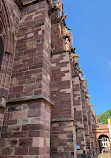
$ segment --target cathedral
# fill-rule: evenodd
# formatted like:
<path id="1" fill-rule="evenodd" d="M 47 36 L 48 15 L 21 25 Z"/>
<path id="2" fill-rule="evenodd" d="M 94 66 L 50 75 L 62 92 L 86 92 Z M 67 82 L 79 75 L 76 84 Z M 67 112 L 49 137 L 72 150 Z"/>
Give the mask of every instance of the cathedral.
<path id="1" fill-rule="evenodd" d="M 82 77 L 82 72 L 78 62 L 79 55 L 76 53 L 76 49 L 73 45 L 73 38 L 69 28 L 66 24 L 65 20 L 68 16 L 63 13 L 63 4 L 61 0 L 0 0 L 0 158 L 95 158 L 98 151 L 96 143 L 96 135 L 95 128 L 98 120 L 95 113 L 92 109 L 92 105 L 89 100 L 91 96 L 88 94 L 87 83 L 86 79 Z"/>

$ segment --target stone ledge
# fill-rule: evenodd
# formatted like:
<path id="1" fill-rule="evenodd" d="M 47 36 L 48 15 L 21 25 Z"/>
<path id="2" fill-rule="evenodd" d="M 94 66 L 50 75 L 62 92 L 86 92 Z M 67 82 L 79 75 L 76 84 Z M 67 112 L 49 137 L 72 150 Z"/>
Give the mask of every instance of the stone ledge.
<path id="1" fill-rule="evenodd" d="M 90 136 L 90 138 L 95 138 L 92 136 Z"/>
<path id="2" fill-rule="evenodd" d="M 83 127 L 77 127 L 77 129 L 86 129 Z"/>
<path id="3" fill-rule="evenodd" d="M 86 133 L 85 136 L 90 136 L 90 134 L 88 133 Z"/>
<path id="4" fill-rule="evenodd" d="M 70 121 L 74 122 L 75 125 L 76 121 L 76 120 L 72 118 L 60 118 L 58 119 L 52 119 L 51 123 L 52 121 L 52 123 L 59 122 L 70 122 Z"/>
<path id="5" fill-rule="evenodd" d="M 74 74 L 73 76 L 72 74 L 72 78 L 76 77 L 80 77 L 79 76 L 78 74 Z"/>
<path id="6" fill-rule="evenodd" d="M 54 104 L 43 96 L 39 95 L 41 96 L 29 96 L 18 98 L 13 99 L 9 99 L 7 102 L 7 104 L 12 103 L 21 102 L 33 100 L 41 100 L 47 103 L 51 106 L 55 105 Z"/>
<path id="7" fill-rule="evenodd" d="M 52 51 L 51 56 L 58 54 L 65 53 L 69 53 L 71 51 L 69 50 L 67 51 L 63 50 L 58 52 L 53 52 Z"/>

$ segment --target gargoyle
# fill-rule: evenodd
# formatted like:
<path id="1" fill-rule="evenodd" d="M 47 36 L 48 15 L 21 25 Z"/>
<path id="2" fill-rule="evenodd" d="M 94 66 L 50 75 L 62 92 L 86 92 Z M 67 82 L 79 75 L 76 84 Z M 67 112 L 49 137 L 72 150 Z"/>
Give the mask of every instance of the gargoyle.
<path id="1" fill-rule="evenodd" d="M 66 13 L 63 17 L 62 15 L 62 20 L 65 20 L 67 16 L 67 15 Z"/>
<path id="2" fill-rule="evenodd" d="M 72 30 L 70 28 L 66 26 L 67 30 Z"/>

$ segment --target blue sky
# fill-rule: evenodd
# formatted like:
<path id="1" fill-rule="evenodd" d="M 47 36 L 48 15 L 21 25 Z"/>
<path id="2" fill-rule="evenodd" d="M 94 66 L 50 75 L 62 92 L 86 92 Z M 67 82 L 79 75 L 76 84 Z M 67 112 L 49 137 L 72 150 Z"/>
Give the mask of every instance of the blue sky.
<path id="1" fill-rule="evenodd" d="M 91 99 L 90 100 L 91 104 L 94 104 L 94 110 L 95 108 L 98 115 L 110 109 L 111 109 L 111 0 L 62 0 L 64 5 L 64 13 L 68 15 L 66 20 L 67 26 L 71 28 L 72 30 L 74 47 L 76 47 L 76 53 L 80 55 L 79 62 L 82 69 L 84 75 L 87 79 L 89 94 L 91 95 Z"/>

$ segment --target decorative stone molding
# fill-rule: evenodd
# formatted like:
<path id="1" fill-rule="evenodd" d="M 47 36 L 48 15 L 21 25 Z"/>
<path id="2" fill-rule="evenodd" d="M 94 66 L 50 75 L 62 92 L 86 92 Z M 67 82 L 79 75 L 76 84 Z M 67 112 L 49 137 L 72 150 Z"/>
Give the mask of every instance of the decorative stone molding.
<path id="1" fill-rule="evenodd" d="M 33 100 L 41 100 L 47 103 L 49 104 L 47 105 L 53 106 L 54 104 L 44 97 L 40 95 L 41 96 L 28 96 L 14 99 L 9 99 L 7 102 L 7 104 L 12 103 L 21 102 Z"/>

